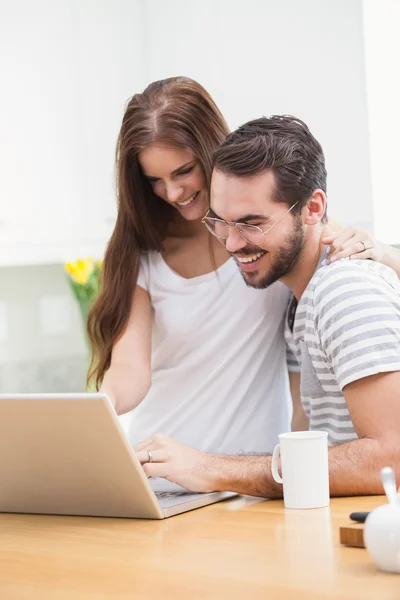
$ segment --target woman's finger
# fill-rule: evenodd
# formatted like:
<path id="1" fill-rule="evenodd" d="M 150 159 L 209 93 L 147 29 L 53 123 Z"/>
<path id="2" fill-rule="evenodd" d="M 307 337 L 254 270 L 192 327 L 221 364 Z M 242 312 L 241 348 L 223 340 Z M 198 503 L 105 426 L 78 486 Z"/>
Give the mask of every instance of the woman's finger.
<path id="1" fill-rule="evenodd" d="M 340 245 L 336 244 L 332 244 L 329 252 L 329 256 L 335 255 L 341 252 L 346 251 L 350 248 L 354 248 L 355 246 L 357 252 L 364 251 L 369 245 L 366 240 L 365 235 L 361 232 L 356 232 L 352 237 L 347 240 L 342 242 Z M 363 247 L 365 243 L 365 248 Z"/>
<path id="2" fill-rule="evenodd" d="M 321 242 L 324 244 L 329 244 L 337 237 L 338 233 L 332 229 L 329 229 L 328 226 L 325 230 L 325 234 L 324 235 L 321 239 Z"/>
<path id="3" fill-rule="evenodd" d="M 328 255 L 328 259 L 332 262 L 342 259 L 347 258 L 353 255 L 357 255 L 366 250 L 366 248 L 361 240 L 352 240 L 351 243 L 349 242 L 342 245 L 340 249 L 337 249 Z"/>
<path id="4" fill-rule="evenodd" d="M 350 239 L 346 241 L 339 244 L 333 244 L 335 243 L 330 244 L 329 250 L 327 256 L 327 258 L 331 258 L 332 256 L 337 255 L 341 253 L 349 248 L 354 246 L 357 241 L 358 243 L 358 239 L 352 238 L 350 238 Z"/>
<path id="5" fill-rule="evenodd" d="M 331 245 L 333 241 L 336 237 L 336 233 L 335 235 L 323 236 L 325 237 L 321 238 L 321 243 L 325 245 Z"/>
<path id="6" fill-rule="evenodd" d="M 349 257 L 351 260 L 364 259 L 370 259 L 375 260 L 374 248 L 371 248 L 353 255 Z"/>
<path id="7" fill-rule="evenodd" d="M 355 236 L 359 234 L 353 229 L 355 228 L 347 228 L 333 239 L 331 244 L 334 248 L 338 248 L 353 238 Z"/>
<path id="8" fill-rule="evenodd" d="M 345 258 L 349 258 L 354 260 L 363 259 L 370 259 L 375 260 L 375 250 L 372 248 L 368 248 L 360 252 L 358 249 L 359 247 L 358 245 L 350 248 L 342 252 L 335 255 L 328 259 L 327 260 L 327 264 L 332 263 Z"/>

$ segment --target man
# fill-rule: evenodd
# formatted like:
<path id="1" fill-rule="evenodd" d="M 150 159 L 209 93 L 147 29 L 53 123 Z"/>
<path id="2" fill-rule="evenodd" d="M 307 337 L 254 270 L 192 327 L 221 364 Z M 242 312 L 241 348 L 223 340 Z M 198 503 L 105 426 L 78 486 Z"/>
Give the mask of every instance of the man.
<path id="1" fill-rule="evenodd" d="M 279 279 L 291 289 L 294 299 L 288 312 L 286 336 L 290 338 L 301 367 L 301 399 L 309 420 L 310 429 L 328 431 L 331 496 L 382 493 L 379 475 L 381 467 L 391 464 L 400 475 L 400 283 L 392 269 L 371 261 L 342 260 L 328 266 L 321 240 L 325 232 L 326 210 L 326 170 L 322 148 L 304 123 L 292 117 L 274 117 L 249 122 L 230 135 L 216 154 L 211 187 L 211 208 L 204 221 L 211 232 L 218 237 L 235 259 L 247 284 L 256 288 L 265 288 Z M 205 454 L 160 436 L 155 436 L 136 448 L 148 476 L 160 476 L 196 491 L 232 490 L 239 493 L 269 497 L 281 497 L 283 489 L 271 479 L 271 456 L 222 456 Z"/>

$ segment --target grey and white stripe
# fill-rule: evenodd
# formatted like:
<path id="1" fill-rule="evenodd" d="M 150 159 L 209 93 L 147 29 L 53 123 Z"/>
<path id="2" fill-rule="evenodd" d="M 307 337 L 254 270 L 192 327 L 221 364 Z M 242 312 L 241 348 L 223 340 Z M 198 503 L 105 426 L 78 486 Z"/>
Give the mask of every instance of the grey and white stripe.
<path id="1" fill-rule="evenodd" d="M 295 354 L 301 367 L 301 387 L 302 401 L 310 420 L 310 428 L 328 431 L 330 445 L 344 443 L 357 438 L 346 404 L 343 388 L 351 382 L 374 374 L 400 370 L 400 282 L 395 272 L 381 264 L 370 261 L 356 261 L 342 260 L 328 266 L 324 261 L 315 273 L 299 302 L 292 333 L 286 323 L 285 334 L 287 344 Z"/>

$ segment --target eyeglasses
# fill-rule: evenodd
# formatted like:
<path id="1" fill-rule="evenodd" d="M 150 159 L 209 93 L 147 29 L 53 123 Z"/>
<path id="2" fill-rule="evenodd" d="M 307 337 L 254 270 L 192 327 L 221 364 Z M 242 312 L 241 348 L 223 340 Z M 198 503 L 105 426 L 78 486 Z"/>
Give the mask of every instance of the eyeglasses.
<path id="1" fill-rule="evenodd" d="M 278 219 L 265 230 L 262 230 L 259 226 L 244 223 L 227 221 L 218 218 L 208 217 L 209 211 L 202 220 L 202 222 L 213 235 L 218 238 L 224 240 L 228 238 L 230 228 L 234 228 L 243 240 L 250 244 L 259 245 L 263 242 L 264 236 L 296 206 L 299 202 L 296 202 Z"/>

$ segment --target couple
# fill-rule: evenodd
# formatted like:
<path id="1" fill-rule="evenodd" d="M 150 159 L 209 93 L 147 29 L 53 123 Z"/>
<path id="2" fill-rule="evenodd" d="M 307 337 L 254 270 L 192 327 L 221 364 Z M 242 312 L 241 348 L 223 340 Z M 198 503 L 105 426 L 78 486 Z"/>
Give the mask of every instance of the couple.
<path id="1" fill-rule="evenodd" d="M 283 327 L 301 365 L 302 399 L 312 428 L 328 429 L 333 446 L 330 451 L 332 494 L 374 493 L 380 491 L 378 476 L 380 463 L 395 465 L 397 449 L 395 387 L 398 367 L 397 348 L 398 284 L 394 272 L 370 261 L 345 261 L 325 267 L 323 245 L 333 241 L 325 235 L 326 175 L 322 150 L 303 123 L 290 118 L 263 119 L 248 124 L 226 138 L 226 124 L 209 95 L 197 83 L 181 78 L 153 84 L 142 94 L 134 96 L 127 108 L 122 125 L 118 149 L 119 212 L 116 227 L 106 253 L 102 293 L 91 314 L 89 328 L 95 352 L 93 373 L 121 414 L 135 407 L 129 435 L 132 443 L 151 436 L 136 449 L 148 475 L 165 478 L 196 491 L 227 489 L 253 495 L 276 496 L 282 492 L 270 479 L 269 456 L 223 456 L 219 454 L 269 453 L 278 433 L 289 429 L 287 380 L 284 360 Z M 372 240 L 357 232 L 344 232 L 337 238 L 344 249 L 337 257 L 370 253 Z M 306 428 L 307 419 L 298 400 L 298 386 L 292 386 L 294 428 Z M 201 219 L 209 206 L 208 193 L 214 155 L 210 211 Z M 397 267 L 399 258 L 389 252 L 385 261 Z M 286 317 L 290 288 L 299 305 L 292 302 Z M 152 435 L 157 429 L 179 441 Z M 243 284 L 235 263 L 239 266 L 248 287 Z"/>

